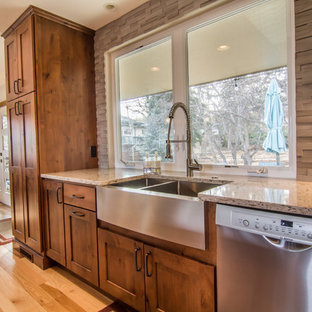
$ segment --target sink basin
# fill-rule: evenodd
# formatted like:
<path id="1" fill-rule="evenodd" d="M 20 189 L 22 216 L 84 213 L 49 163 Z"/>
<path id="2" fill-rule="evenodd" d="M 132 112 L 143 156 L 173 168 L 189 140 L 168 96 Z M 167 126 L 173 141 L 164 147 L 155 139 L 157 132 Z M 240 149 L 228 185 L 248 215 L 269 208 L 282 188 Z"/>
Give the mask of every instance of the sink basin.
<path id="1" fill-rule="evenodd" d="M 105 222 L 133 231 L 164 240 L 204 250 L 206 247 L 205 223 L 206 209 L 203 202 L 197 198 L 197 194 L 205 190 L 224 184 L 224 181 L 212 181 L 212 183 L 175 180 L 169 180 L 165 178 L 157 177 L 149 177 L 103 186 L 97 186 L 97 218 Z"/>
<path id="2" fill-rule="evenodd" d="M 197 197 L 199 192 L 201 192 L 218 186 L 221 184 L 206 183 L 202 182 L 180 181 L 170 181 L 168 182 L 144 188 L 146 190 L 164 193 L 171 194 L 181 195 L 186 196 Z"/>

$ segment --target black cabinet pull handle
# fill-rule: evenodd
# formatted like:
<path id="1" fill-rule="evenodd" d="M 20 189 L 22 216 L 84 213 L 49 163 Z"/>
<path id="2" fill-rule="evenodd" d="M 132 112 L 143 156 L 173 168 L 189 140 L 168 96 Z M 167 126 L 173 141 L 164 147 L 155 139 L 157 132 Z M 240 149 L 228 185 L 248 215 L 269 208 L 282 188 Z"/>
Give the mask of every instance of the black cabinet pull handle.
<path id="1" fill-rule="evenodd" d="M 20 103 L 22 103 L 22 101 L 17 101 L 17 107 L 18 115 L 22 115 L 22 112 L 20 112 Z"/>
<path id="2" fill-rule="evenodd" d="M 72 197 L 76 199 L 83 199 L 86 197 L 82 196 L 81 196 L 73 194 Z"/>
<path id="3" fill-rule="evenodd" d="M 78 217 L 84 217 L 85 215 L 86 214 L 82 213 L 74 211 L 73 213 L 72 211 L 72 214 Z"/>
<path id="4" fill-rule="evenodd" d="M 138 261 L 137 256 L 138 258 L 138 253 L 141 249 L 142 248 L 139 247 L 135 248 L 134 254 L 135 262 L 135 268 L 137 272 L 140 272 L 142 268 L 142 264 L 141 267 L 138 267 Z"/>
<path id="5" fill-rule="evenodd" d="M 63 202 L 64 201 L 58 199 L 61 198 L 59 196 L 59 191 L 63 190 L 62 189 L 62 188 L 60 185 L 58 188 L 57 186 L 56 192 L 57 202 L 58 204 L 62 204 Z M 61 197 L 62 199 L 62 196 Z"/>
<path id="6" fill-rule="evenodd" d="M 22 90 L 20 90 L 20 81 L 22 84 L 22 79 L 18 78 L 17 81 L 17 94 L 22 93 Z"/>
<path id="7" fill-rule="evenodd" d="M 19 102 L 15 102 L 14 107 L 15 115 L 18 116 L 19 115 L 17 111 L 17 103 Z"/>
<path id="8" fill-rule="evenodd" d="M 152 275 L 152 273 L 149 273 L 148 262 L 148 260 L 149 256 L 153 253 L 150 251 L 148 251 L 145 256 L 145 264 L 146 262 L 145 266 L 146 274 L 147 277 L 151 277 Z"/>
<path id="9" fill-rule="evenodd" d="M 14 80 L 14 93 L 17 94 L 18 94 L 17 87 L 17 80 Z"/>

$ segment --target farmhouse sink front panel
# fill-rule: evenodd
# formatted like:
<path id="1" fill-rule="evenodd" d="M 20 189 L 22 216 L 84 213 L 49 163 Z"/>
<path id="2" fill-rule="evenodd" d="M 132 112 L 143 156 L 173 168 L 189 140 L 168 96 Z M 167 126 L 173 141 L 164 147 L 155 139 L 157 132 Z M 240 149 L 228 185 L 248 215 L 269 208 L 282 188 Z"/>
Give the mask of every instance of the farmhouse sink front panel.
<path id="1" fill-rule="evenodd" d="M 98 219 L 120 227 L 157 238 L 183 245 L 205 250 L 205 232 L 204 203 L 197 198 L 152 192 L 153 191 L 131 189 L 113 186 L 107 186 L 105 187 L 97 186 L 97 215 Z"/>

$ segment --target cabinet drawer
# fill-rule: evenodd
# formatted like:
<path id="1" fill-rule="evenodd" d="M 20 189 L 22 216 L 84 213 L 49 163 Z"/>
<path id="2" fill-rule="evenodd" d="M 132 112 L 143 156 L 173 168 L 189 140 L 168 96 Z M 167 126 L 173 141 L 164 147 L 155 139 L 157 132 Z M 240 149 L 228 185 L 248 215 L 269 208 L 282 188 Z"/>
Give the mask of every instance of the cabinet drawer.
<path id="1" fill-rule="evenodd" d="M 66 184 L 65 182 L 64 187 L 64 203 L 67 204 L 80 207 L 94 211 L 96 211 L 95 196 L 95 189 L 90 187 L 74 185 L 72 184 Z"/>

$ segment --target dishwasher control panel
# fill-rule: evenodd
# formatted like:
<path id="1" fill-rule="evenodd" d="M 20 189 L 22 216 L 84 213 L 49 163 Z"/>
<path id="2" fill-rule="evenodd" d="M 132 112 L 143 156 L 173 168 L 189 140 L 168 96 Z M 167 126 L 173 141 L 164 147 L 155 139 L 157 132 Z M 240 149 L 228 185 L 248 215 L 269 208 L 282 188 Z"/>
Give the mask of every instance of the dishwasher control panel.
<path id="1" fill-rule="evenodd" d="M 255 233 L 257 234 L 271 236 L 295 241 L 306 242 L 312 244 L 312 218 L 304 217 L 300 217 L 256 210 L 247 209 L 239 207 L 223 205 L 219 204 L 217 210 L 217 224 L 220 224 L 220 220 L 224 222 L 223 225 L 242 230 Z M 220 209 L 221 206 L 224 211 L 220 212 L 218 218 L 218 208 Z M 224 217 L 220 218 L 220 213 Z"/>

